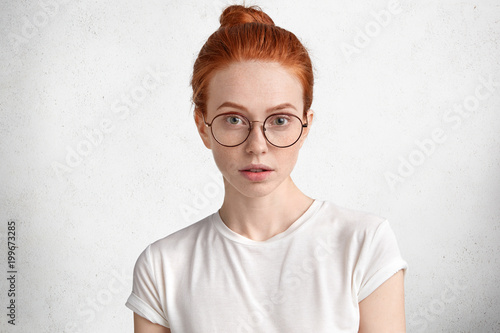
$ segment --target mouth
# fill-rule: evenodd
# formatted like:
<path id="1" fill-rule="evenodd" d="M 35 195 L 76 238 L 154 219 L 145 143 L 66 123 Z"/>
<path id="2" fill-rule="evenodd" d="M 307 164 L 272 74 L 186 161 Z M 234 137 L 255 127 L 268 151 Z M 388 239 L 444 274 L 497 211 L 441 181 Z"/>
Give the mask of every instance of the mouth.
<path id="1" fill-rule="evenodd" d="M 254 164 L 246 166 L 245 167 L 239 170 L 244 177 L 249 180 L 253 182 L 260 182 L 269 179 L 270 175 L 274 170 L 274 169 L 265 165 L 259 164 Z"/>
<path id="2" fill-rule="evenodd" d="M 255 173 L 270 171 L 273 171 L 273 169 L 265 165 L 260 164 L 258 165 L 249 165 L 239 170 L 239 171 L 243 171 Z"/>

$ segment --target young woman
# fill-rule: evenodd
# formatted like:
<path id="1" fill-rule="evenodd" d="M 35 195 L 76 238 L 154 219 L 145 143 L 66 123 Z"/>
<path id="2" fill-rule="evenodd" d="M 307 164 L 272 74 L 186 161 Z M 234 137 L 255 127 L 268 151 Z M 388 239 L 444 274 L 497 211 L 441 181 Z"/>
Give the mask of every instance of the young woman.
<path id="1" fill-rule="evenodd" d="M 396 240 L 387 220 L 377 216 L 341 207 L 331 202 L 312 199 L 298 189 L 290 175 L 313 122 L 312 100 L 313 72 L 308 52 L 294 34 L 276 26 L 270 18 L 257 7 L 229 6 L 220 16 L 221 27 L 211 35 L 201 50 L 195 63 L 192 80 L 195 121 L 204 145 L 211 150 L 224 180 L 225 194 L 223 203 L 218 212 L 149 245 L 138 258 L 134 271 L 133 290 L 126 304 L 134 313 L 135 332 L 216 333 L 257 332 L 261 333 L 296 332 L 405 332 L 403 278 L 408 264 L 401 258 Z"/>

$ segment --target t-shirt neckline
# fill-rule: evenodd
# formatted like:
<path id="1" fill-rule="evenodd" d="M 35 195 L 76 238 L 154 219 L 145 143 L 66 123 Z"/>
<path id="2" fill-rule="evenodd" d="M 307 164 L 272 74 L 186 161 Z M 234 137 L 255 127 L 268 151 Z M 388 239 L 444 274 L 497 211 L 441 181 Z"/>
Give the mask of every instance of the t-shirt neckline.
<path id="1" fill-rule="evenodd" d="M 210 219 L 216 230 L 226 238 L 239 243 L 250 245 L 264 246 L 268 244 L 273 244 L 292 235 L 297 229 L 314 216 L 322 205 L 323 201 L 315 199 L 305 212 L 284 231 L 264 241 L 256 241 L 239 234 L 230 229 L 222 220 L 218 211 L 211 215 Z"/>

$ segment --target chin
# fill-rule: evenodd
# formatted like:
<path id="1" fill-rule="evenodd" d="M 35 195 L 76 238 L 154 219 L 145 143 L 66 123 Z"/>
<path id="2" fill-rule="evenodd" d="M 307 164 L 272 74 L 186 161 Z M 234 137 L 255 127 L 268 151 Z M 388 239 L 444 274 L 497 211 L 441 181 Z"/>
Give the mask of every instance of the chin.
<path id="1" fill-rule="evenodd" d="M 267 196 L 273 193 L 275 191 L 271 190 L 266 190 L 262 189 L 260 190 L 256 190 L 238 191 L 244 196 L 250 198 L 262 198 Z"/>
<path id="2" fill-rule="evenodd" d="M 243 196 L 250 198 L 260 198 L 265 197 L 277 191 L 279 187 L 283 184 L 284 180 L 279 181 L 275 180 L 268 181 L 264 182 L 260 182 L 250 183 L 240 180 L 233 182 L 224 177 L 224 181 L 226 189 L 233 193 L 238 193 Z"/>

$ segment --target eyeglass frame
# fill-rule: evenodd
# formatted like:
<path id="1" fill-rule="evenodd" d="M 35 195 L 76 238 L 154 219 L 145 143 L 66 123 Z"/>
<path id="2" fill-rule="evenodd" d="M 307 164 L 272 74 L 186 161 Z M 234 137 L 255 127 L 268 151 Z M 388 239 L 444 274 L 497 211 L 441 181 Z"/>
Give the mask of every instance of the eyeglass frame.
<path id="1" fill-rule="evenodd" d="M 241 114 L 236 112 L 226 112 L 216 116 L 212 119 L 211 123 L 207 123 L 205 119 L 203 112 L 202 114 L 203 120 L 206 126 L 210 127 L 212 135 L 216 142 L 225 147 L 234 147 L 238 146 L 242 144 L 247 140 L 250 135 L 254 122 L 261 122 L 259 121 L 250 121 L 248 118 Z M 305 125 L 302 121 L 299 116 L 289 113 L 274 113 L 266 117 L 262 123 L 262 132 L 267 142 L 273 146 L 279 148 L 287 148 L 293 145 L 298 142 L 301 137 L 303 133 L 304 128 L 308 127 L 307 119 Z M 296 118 L 300 121 L 301 125 L 301 131 L 298 137 L 292 144 L 285 146 L 279 146 L 272 143 L 268 138 L 265 133 L 266 129 L 265 129 L 264 125 L 268 118 L 277 115 L 283 115 L 292 116 Z M 212 125 L 214 121 L 217 117 L 223 116 L 224 115 L 236 115 L 240 116 L 246 120 L 249 124 L 248 133 L 246 137 L 241 143 L 234 145 L 225 145 L 218 141 L 216 137 L 213 132 L 213 128 Z"/>

